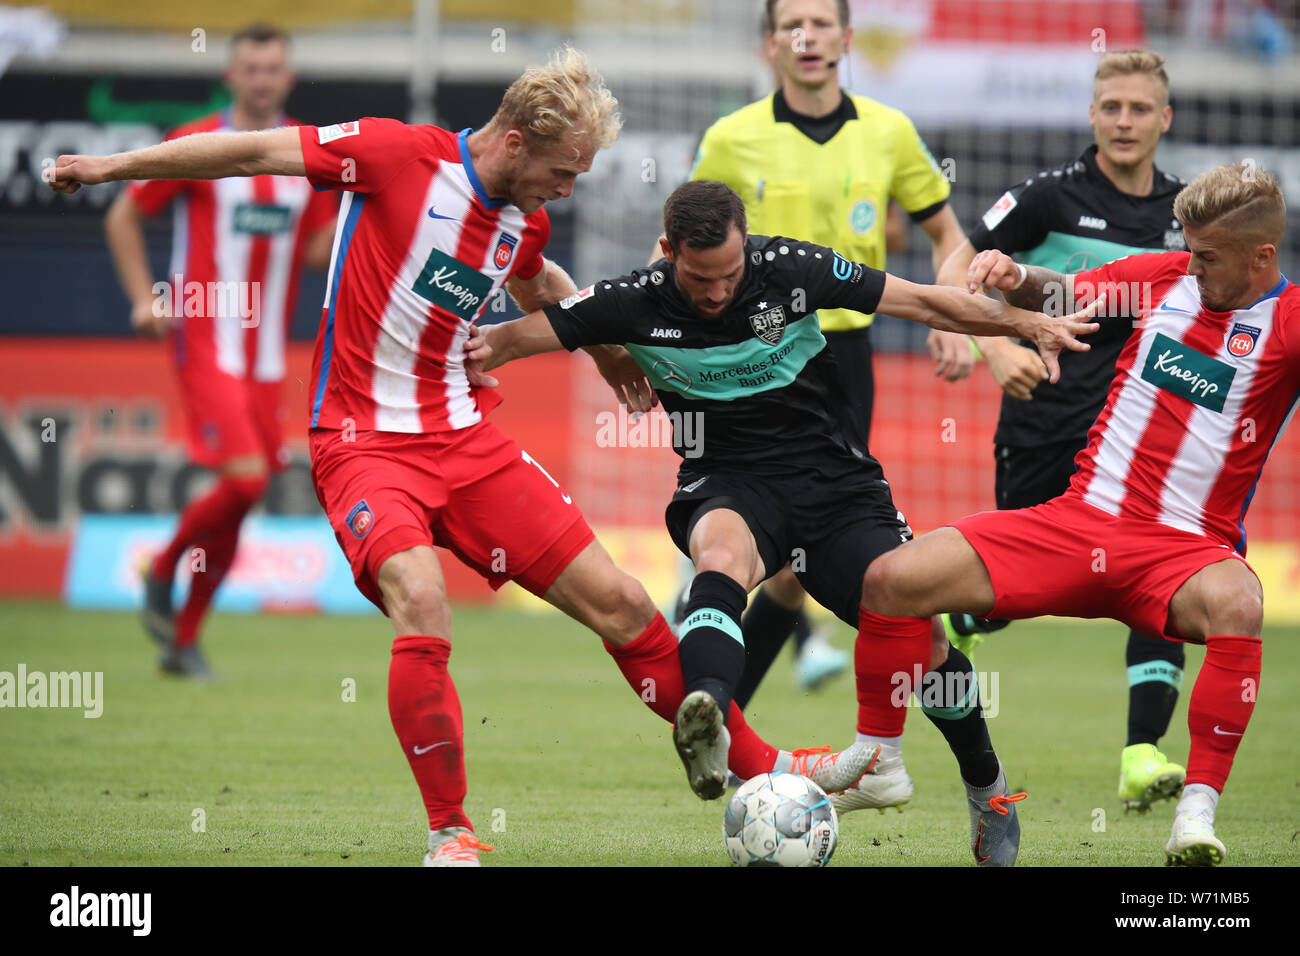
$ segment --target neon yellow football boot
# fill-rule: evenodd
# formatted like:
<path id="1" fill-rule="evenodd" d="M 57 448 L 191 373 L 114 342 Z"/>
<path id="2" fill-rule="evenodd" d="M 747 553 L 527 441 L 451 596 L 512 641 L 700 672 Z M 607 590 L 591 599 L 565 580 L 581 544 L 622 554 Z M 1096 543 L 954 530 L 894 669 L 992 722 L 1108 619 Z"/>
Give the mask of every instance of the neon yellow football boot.
<path id="1" fill-rule="evenodd" d="M 1127 810 L 1135 810 L 1140 814 L 1148 813 L 1155 801 L 1176 798 L 1182 791 L 1186 775 L 1186 768 L 1171 762 L 1151 744 L 1138 744 L 1123 748 L 1121 759 L 1121 773 L 1118 791 L 1119 798 Z"/>

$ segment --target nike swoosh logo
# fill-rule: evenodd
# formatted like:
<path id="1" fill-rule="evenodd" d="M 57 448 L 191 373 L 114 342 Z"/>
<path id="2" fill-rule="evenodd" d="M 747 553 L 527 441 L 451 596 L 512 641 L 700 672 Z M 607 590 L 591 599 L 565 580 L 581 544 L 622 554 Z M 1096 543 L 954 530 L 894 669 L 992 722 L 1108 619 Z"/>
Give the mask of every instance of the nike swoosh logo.
<path id="1" fill-rule="evenodd" d="M 1244 732 L 1239 733 L 1224 731 L 1220 729 L 1219 725 L 1216 724 L 1213 729 L 1214 733 L 1221 735 L 1243 736 Z"/>
<path id="2" fill-rule="evenodd" d="M 451 744 L 453 741 L 444 741 L 422 748 L 418 746 L 413 746 L 413 751 L 415 755 L 421 755 L 438 747 Z"/>
<path id="3" fill-rule="evenodd" d="M 1179 312 L 1185 314 L 1194 314 L 1189 311 L 1172 307 L 1163 303 L 1158 307 L 1158 311 L 1170 311 Z"/>
<path id="4" fill-rule="evenodd" d="M 430 218 L 457 221 L 457 218 L 453 216 L 447 216 L 435 213 L 435 207 L 431 206 L 427 213 Z"/>

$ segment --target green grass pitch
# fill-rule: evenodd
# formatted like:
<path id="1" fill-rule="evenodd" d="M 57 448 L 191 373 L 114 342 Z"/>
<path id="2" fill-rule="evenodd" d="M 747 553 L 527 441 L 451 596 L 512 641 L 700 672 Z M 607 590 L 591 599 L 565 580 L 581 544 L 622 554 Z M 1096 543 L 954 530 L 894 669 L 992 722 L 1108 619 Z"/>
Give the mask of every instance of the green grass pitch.
<path id="1" fill-rule="evenodd" d="M 132 615 L 74 612 L 46 602 L 0 605 L 0 671 L 103 671 L 103 716 L 61 709 L 0 709 L 0 865 L 415 865 L 423 854 L 425 826 L 417 789 L 390 727 L 385 700 L 390 631 L 384 619 L 218 615 L 208 624 L 204 647 L 223 680 L 203 687 L 161 677 L 154 670 L 155 652 Z M 634 696 L 594 636 L 559 616 L 458 608 L 451 665 L 464 707 L 469 783 L 467 809 L 481 837 L 496 846 L 486 865 L 727 865 L 720 834 L 723 802 L 703 803 L 690 793 L 664 725 Z M 991 636 L 975 657 L 977 667 L 997 676 L 997 714 L 990 727 L 1014 788 L 1023 788 L 1021 866 L 1160 865 L 1173 811 L 1168 802 L 1144 817 L 1123 814 L 1115 793 L 1127 702 L 1121 625 L 1037 620 Z M 1300 629 L 1266 629 L 1262 693 L 1219 810 L 1217 832 L 1228 847 L 1228 865 L 1300 864 Z M 856 812 L 843 817 L 833 866 L 971 865 L 966 808 L 955 765 L 935 728 L 915 708 L 909 716 L 905 755 L 918 791 L 905 812 Z M 852 681 L 846 674 L 813 696 L 795 691 L 788 653 L 779 661 L 751 708 L 751 722 L 769 741 L 785 747 L 850 743 L 855 713 Z M 1171 760 L 1187 758 L 1186 701 L 1203 653 L 1189 646 L 1186 686 L 1164 747 Z M 842 627 L 835 642 L 847 647 L 852 636 Z M 355 702 L 344 700 L 348 681 L 355 681 Z"/>

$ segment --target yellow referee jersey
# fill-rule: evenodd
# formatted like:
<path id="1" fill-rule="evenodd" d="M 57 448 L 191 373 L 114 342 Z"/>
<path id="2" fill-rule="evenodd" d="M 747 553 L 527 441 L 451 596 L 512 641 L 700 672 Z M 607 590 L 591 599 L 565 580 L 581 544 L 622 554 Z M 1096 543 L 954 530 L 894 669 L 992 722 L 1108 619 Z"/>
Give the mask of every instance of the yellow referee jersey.
<path id="1" fill-rule="evenodd" d="M 744 200 L 751 233 L 780 235 L 830 246 L 849 258 L 883 270 L 886 263 L 885 219 L 891 196 L 910 214 L 937 212 L 949 196 L 951 188 L 906 114 L 864 97 L 846 94 L 855 114 L 825 144 L 819 144 L 790 122 L 778 118 L 776 93 L 717 120 L 704 134 L 691 179 L 724 181 Z M 868 326 L 874 316 L 845 310 L 823 310 L 819 313 L 822 330 L 842 331 Z"/>

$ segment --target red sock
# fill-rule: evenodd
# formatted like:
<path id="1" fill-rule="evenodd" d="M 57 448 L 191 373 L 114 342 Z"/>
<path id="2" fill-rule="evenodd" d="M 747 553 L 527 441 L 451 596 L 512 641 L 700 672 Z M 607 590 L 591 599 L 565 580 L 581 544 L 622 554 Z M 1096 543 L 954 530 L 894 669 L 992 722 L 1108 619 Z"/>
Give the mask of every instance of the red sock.
<path id="1" fill-rule="evenodd" d="M 654 713 L 671 723 L 685 694 L 677 641 L 662 614 L 658 614 L 644 632 L 628 644 L 618 647 L 605 642 L 605 648 L 615 661 L 628 683 Z M 732 772 L 745 779 L 773 770 L 778 750 L 765 742 L 748 726 L 740 710 L 733 702 L 727 715 L 727 724 L 731 739 L 728 762 Z"/>
<path id="2" fill-rule="evenodd" d="M 222 476 L 214 488 L 206 495 L 191 502 L 182 512 L 178 526 L 172 540 L 155 558 L 149 571 L 156 580 L 170 580 L 174 577 L 176 564 L 190 546 L 209 536 L 231 527 L 237 528 L 242 519 L 261 497 L 270 481 L 266 476 L 256 478 Z"/>
<path id="3" fill-rule="evenodd" d="M 188 557 L 193 575 L 185 604 L 176 616 L 176 646 L 183 647 L 197 643 L 200 625 L 217 590 L 233 562 L 237 549 L 240 525 L 236 523 L 195 541 Z"/>
<path id="4" fill-rule="evenodd" d="M 462 807 L 467 790 L 464 758 L 462 712 L 458 696 L 447 669 L 451 646 L 446 640 L 431 636 L 409 635 L 396 638 L 393 645 L 388 684 L 388 703 L 392 724 L 413 772 L 427 810 L 430 830 L 456 826 L 473 828 Z"/>
<path id="5" fill-rule="evenodd" d="M 855 645 L 855 667 L 859 706 L 857 731 L 862 734 L 895 738 L 903 733 L 908 702 L 912 691 L 928 668 L 931 650 L 931 621 L 927 618 L 907 618 L 887 617 L 860 608 L 860 627 Z"/>
<path id="6" fill-rule="evenodd" d="M 1189 700 L 1188 725 L 1191 740 L 1186 782 L 1205 784 L 1222 793 L 1238 747 L 1253 712 L 1261 673 L 1262 643 L 1259 637 L 1216 635 L 1206 637 L 1206 654 Z"/>

